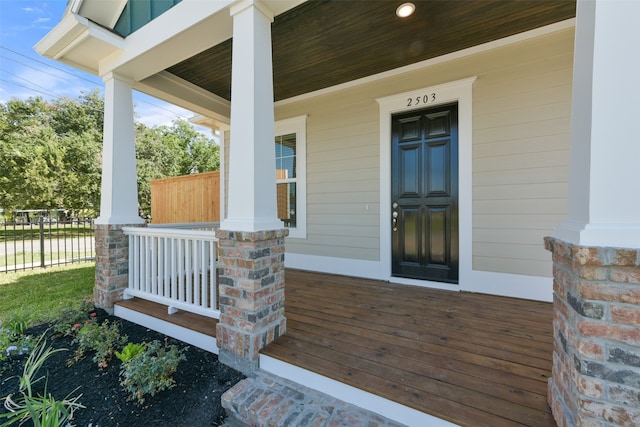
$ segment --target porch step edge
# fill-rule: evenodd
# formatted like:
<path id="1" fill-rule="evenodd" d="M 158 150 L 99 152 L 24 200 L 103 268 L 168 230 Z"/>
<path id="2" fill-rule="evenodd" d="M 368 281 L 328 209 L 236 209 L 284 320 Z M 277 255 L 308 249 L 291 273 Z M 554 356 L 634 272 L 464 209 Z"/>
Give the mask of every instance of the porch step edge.
<path id="1" fill-rule="evenodd" d="M 263 370 L 259 369 L 249 377 L 243 380 L 222 395 L 222 405 L 229 417 L 226 426 L 242 425 L 260 427 L 284 426 L 311 427 L 319 426 L 370 427 L 407 427 L 375 413 L 351 404 Z"/>
<path id="2" fill-rule="evenodd" d="M 458 427 L 457 424 L 417 410 L 366 391 L 283 361 L 261 353 L 260 358 L 260 368 L 272 374 L 317 391 L 334 397 L 352 405 L 387 418 L 401 425 L 412 427 Z"/>
<path id="3" fill-rule="evenodd" d="M 218 354 L 219 350 L 217 344 L 216 338 L 166 321 L 117 304 L 114 304 L 114 315 L 118 317 L 148 328 L 184 342 L 215 354 Z"/>

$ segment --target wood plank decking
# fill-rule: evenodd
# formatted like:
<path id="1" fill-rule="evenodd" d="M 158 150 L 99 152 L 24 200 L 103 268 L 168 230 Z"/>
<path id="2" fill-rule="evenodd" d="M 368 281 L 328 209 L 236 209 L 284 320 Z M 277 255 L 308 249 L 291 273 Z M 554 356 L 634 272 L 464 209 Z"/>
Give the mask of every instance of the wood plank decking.
<path id="1" fill-rule="evenodd" d="M 133 298 L 131 299 L 123 300 L 116 303 L 118 305 L 147 315 L 171 323 L 215 338 L 216 332 L 217 319 L 212 318 L 184 311 L 179 311 L 173 314 L 168 314 L 167 310 L 167 306 L 139 298 Z"/>
<path id="2" fill-rule="evenodd" d="M 552 341 L 552 304 L 485 295 L 434 290 L 341 276 L 286 270 L 286 301 L 287 333 L 263 350 L 263 354 L 273 357 L 463 426 L 556 426 L 546 401 L 547 380 L 551 373 Z"/>

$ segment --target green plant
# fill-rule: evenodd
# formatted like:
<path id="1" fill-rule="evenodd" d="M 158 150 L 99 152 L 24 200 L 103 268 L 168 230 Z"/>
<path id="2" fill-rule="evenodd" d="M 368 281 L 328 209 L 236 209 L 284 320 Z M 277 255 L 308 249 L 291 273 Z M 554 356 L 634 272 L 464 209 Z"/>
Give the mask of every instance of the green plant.
<path id="1" fill-rule="evenodd" d="M 23 334 L 25 330 L 29 327 L 31 320 L 32 315 L 25 310 L 23 311 L 19 311 L 14 313 L 9 319 L 4 322 L 4 326 L 11 330 L 16 334 Z"/>
<path id="2" fill-rule="evenodd" d="M 78 343 L 78 348 L 73 359 L 69 362 L 72 364 L 76 361 L 80 360 L 88 351 L 96 351 L 92 360 L 101 368 L 107 367 L 109 362 L 117 347 L 121 347 L 127 340 L 127 336 L 121 336 L 119 330 L 119 325 L 116 323 L 111 324 L 106 320 L 100 324 L 94 319 L 85 322 L 79 329 L 73 343 Z"/>
<path id="3" fill-rule="evenodd" d="M 179 361 L 186 360 L 184 353 L 185 349 L 180 350 L 174 345 L 168 346 L 165 341 L 164 347 L 157 339 L 152 342 L 144 344 L 144 350 L 133 357 L 127 362 L 122 364 L 120 372 L 120 383 L 129 394 L 129 400 L 136 399 L 138 404 L 143 404 L 146 395 L 154 396 L 158 392 L 168 389 L 174 386 L 175 382 L 171 376 L 176 372 Z"/>
<path id="4" fill-rule="evenodd" d="M 123 348 L 122 352 L 115 352 L 116 357 L 122 362 L 126 363 L 134 357 L 146 349 L 144 344 L 129 343 Z"/>
<path id="5" fill-rule="evenodd" d="M 95 308 L 91 300 L 86 300 L 75 306 L 66 308 L 60 311 L 59 315 L 53 320 L 53 328 L 55 332 L 67 336 L 75 336 L 83 324 L 96 317 Z"/>
<path id="6" fill-rule="evenodd" d="M 46 378 L 43 376 L 36 378 L 38 372 L 48 358 L 55 353 L 67 349 L 54 349 L 45 346 L 44 333 L 38 340 L 36 345 L 25 363 L 23 370 L 23 375 L 19 377 L 19 398 L 14 400 L 14 395 L 10 394 L 3 398 L 5 407 L 9 412 L 0 414 L 0 419 L 4 418 L 8 419 L 0 427 L 7 427 L 11 425 L 22 425 L 31 419 L 33 427 L 59 427 L 66 426 L 72 417 L 74 410 L 85 407 L 79 403 L 80 395 L 71 398 L 71 393 L 61 400 L 57 400 L 47 391 L 46 382 L 42 395 L 35 395 L 33 391 L 33 385 Z"/>

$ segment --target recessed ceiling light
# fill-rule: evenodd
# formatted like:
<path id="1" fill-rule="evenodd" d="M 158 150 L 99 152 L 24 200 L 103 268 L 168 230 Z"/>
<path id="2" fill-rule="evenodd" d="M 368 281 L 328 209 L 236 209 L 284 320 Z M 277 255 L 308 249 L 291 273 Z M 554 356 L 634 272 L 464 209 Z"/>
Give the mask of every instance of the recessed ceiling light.
<path id="1" fill-rule="evenodd" d="M 415 5 L 412 3 L 402 3 L 396 10 L 396 15 L 401 18 L 404 18 L 409 16 L 413 14 L 415 10 Z"/>

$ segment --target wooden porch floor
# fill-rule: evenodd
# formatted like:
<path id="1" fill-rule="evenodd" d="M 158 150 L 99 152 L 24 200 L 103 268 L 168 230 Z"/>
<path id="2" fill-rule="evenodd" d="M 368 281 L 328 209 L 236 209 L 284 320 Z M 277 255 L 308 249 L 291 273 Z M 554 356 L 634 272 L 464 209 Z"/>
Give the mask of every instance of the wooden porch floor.
<path id="1" fill-rule="evenodd" d="M 552 304 L 477 294 L 442 291 L 334 275 L 286 270 L 286 301 L 287 333 L 263 350 L 263 354 L 367 391 L 412 408 L 464 426 L 556 426 L 546 401 L 547 380 L 551 373 L 552 341 Z"/>

